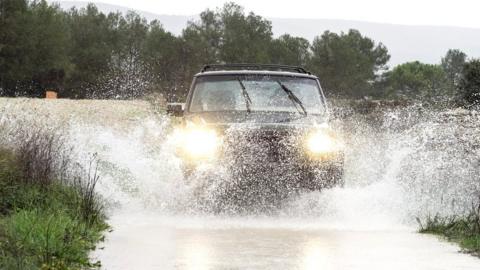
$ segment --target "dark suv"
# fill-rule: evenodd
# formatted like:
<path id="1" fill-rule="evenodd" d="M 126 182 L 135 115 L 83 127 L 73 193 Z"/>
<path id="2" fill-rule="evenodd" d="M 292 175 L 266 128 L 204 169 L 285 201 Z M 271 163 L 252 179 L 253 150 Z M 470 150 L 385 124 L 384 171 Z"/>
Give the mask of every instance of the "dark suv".
<path id="1" fill-rule="evenodd" d="M 178 104 L 168 106 L 168 112 L 173 115 L 183 117 L 181 127 L 176 130 L 177 155 L 181 158 L 186 178 L 190 177 L 199 167 L 211 165 L 215 168 L 224 167 L 237 185 L 252 189 L 260 182 L 268 185 L 286 189 L 318 190 L 343 184 L 343 170 L 344 156 L 340 140 L 328 125 L 328 108 L 318 78 L 301 67 L 277 65 L 234 64 L 206 65 L 194 78 L 184 109 Z"/>

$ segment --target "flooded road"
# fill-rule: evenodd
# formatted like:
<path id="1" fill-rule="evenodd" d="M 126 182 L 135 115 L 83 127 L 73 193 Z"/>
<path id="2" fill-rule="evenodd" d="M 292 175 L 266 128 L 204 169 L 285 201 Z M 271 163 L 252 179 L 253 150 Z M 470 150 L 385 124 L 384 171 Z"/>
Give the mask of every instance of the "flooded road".
<path id="1" fill-rule="evenodd" d="M 459 253 L 459 248 L 432 236 L 419 234 L 407 228 L 392 230 L 337 230 L 333 228 L 323 228 L 319 225 L 300 220 L 243 219 L 197 219 L 167 218 L 139 215 L 118 215 L 112 219 L 115 230 L 109 235 L 104 249 L 97 253 L 96 258 L 101 259 L 104 270 L 115 270 L 143 269 L 147 270 L 174 269 L 194 270 L 213 269 L 294 269 L 302 270 L 325 269 L 416 269 L 420 270 L 433 269 L 480 269 L 480 260 L 471 256 Z"/>

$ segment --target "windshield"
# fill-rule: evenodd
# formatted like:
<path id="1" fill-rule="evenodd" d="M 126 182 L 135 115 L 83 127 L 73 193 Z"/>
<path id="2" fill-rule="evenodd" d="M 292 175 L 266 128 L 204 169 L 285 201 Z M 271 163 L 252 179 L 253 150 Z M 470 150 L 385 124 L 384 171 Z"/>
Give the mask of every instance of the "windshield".
<path id="1" fill-rule="evenodd" d="M 263 111 L 286 112 L 298 112 L 298 104 L 292 101 L 281 85 L 287 87 L 299 100 L 309 114 L 320 114 L 324 112 L 324 108 L 318 85 L 316 79 L 293 77 L 258 75 L 240 76 L 230 75 L 220 75 L 216 76 L 209 76 L 197 77 L 190 105 L 189 112 L 196 112 L 229 111 Z M 244 87 L 242 90 L 242 83 Z"/>

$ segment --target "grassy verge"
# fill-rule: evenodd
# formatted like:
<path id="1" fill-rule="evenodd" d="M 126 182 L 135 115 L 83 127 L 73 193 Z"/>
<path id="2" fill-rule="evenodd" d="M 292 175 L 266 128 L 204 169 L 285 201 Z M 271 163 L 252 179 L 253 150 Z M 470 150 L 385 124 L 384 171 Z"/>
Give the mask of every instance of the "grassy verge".
<path id="1" fill-rule="evenodd" d="M 97 176 L 88 172 L 84 175 L 70 170 L 68 164 L 68 159 L 63 156 L 60 160 L 56 159 L 61 153 L 52 142 L 54 138 L 38 136 L 33 136 L 26 140 L 14 150 L 6 150 L 0 147 L 0 269 L 10 270 L 16 269 L 27 270 L 31 269 L 54 270 L 79 269 L 91 269 L 99 266 L 99 262 L 90 262 L 89 257 L 89 252 L 94 249 L 96 244 L 103 239 L 103 232 L 109 227 L 106 223 L 102 205 L 94 193 Z"/>
<path id="2" fill-rule="evenodd" d="M 420 222 L 420 233 L 428 233 L 442 236 L 451 241 L 458 243 L 462 249 L 464 251 L 473 255 L 480 257 L 480 206 L 471 210 L 470 214 L 464 217 L 443 218 L 436 216 L 427 218 L 425 222 Z"/>

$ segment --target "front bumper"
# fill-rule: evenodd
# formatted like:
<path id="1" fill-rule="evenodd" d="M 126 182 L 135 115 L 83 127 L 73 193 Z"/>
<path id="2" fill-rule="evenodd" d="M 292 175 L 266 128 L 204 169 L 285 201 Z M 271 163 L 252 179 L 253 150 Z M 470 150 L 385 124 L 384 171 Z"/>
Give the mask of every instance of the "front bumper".
<path id="1" fill-rule="evenodd" d="M 179 157 L 183 160 L 184 168 L 189 171 L 193 171 L 198 167 L 209 167 L 216 168 L 223 167 L 230 171 L 245 170 L 262 172 L 262 170 L 268 171 L 280 168 L 286 168 L 291 171 L 302 170 L 321 170 L 333 167 L 343 167 L 343 163 L 344 155 L 342 151 L 338 151 L 315 155 L 309 154 L 305 147 L 304 138 L 300 132 L 262 131 L 256 130 L 252 131 L 232 132 L 225 134 L 222 144 L 216 155 L 207 159 L 193 159 L 183 154 L 179 153 Z"/>

